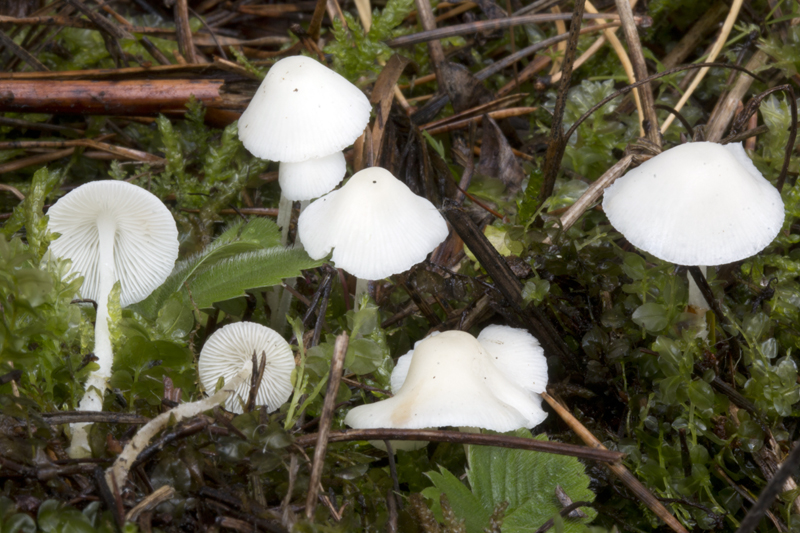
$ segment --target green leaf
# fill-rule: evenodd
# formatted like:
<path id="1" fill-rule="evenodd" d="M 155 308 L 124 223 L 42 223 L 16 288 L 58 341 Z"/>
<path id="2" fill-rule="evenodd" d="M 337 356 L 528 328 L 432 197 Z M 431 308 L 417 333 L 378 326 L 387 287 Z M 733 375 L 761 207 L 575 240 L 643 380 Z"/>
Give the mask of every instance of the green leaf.
<path id="1" fill-rule="evenodd" d="M 223 259 L 247 252 L 278 246 L 280 242 L 280 230 L 274 222 L 263 218 L 257 218 L 244 225 L 240 222 L 233 224 L 202 252 L 182 261 L 178 262 L 172 272 L 164 282 L 144 300 L 129 307 L 135 311 L 150 319 L 155 318 L 169 297 L 184 288 L 184 283 L 200 272 Z"/>
<path id="2" fill-rule="evenodd" d="M 200 308 L 210 308 L 212 304 L 244 295 L 246 290 L 277 285 L 285 278 L 298 276 L 304 270 L 320 266 L 325 261 L 311 259 L 304 250 L 298 248 L 288 249 L 274 247 L 268 249 L 237 255 L 223 260 L 197 274 L 189 284 L 194 302 Z"/>
<path id="3" fill-rule="evenodd" d="M 589 488 L 590 478 L 586 475 L 584 467 L 576 458 L 511 449 L 491 447 L 470 446 L 468 453 L 469 463 L 468 478 L 475 494 L 479 498 L 484 509 L 494 509 L 500 502 L 508 502 L 509 506 L 502 527 L 504 533 L 533 532 L 562 509 L 556 495 L 556 485 L 560 486 L 573 501 L 594 501 L 595 495 Z M 596 512 L 588 508 L 584 508 L 588 518 L 580 519 L 565 519 L 564 531 L 568 533 L 579 533 L 596 516 Z M 529 430 L 518 430 L 514 436 L 531 437 Z M 539 435 L 536 440 L 547 440 L 545 435 Z"/>
<path id="4" fill-rule="evenodd" d="M 667 315 L 667 310 L 664 305 L 655 303 L 647 303 L 640 306 L 633 312 L 632 316 L 633 322 L 642 327 L 651 332 L 659 332 L 666 328 L 669 323 Z"/>
<path id="5" fill-rule="evenodd" d="M 440 467 L 441 473 L 433 472 L 426 473 L 437 489 L 446 494 L 452 508 L 458 517 L 464 520 L 468 533 L 482 533 L 484 527 L 488 524 L 491 517 L 491 511 L 485 508 L 481 501 L 457 478 L 445 468 Z M 434 510 L 437 518 L 441 515 Z M 438 507 L 438 497 L 436 503 Z"/>
<path id="6" fill-rule="evenodd" d="M 350 340 L 345 359 L 345 367 L 357 375 L 361 375 L 368 374 L 378 369 L 384 358 L 384 352 L 378 344 L 372 340 L 364 338 Z"/>

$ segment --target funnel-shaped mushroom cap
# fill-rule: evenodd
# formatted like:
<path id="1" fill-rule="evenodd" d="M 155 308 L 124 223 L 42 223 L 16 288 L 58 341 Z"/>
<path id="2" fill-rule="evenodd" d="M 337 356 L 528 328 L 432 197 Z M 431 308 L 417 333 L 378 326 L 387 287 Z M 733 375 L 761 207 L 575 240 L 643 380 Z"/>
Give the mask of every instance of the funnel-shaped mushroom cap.
<path id="1" fill-rule="evenodd" d="M 391 398 L 375 403 L 354 408 L 347 415 L 345 423 L 355 428 L 394 428 L 417 429 L 441 426 L 479 427 L 499 431 L 508 431 L 524 427 L 530 428 L 541 422 L 546 416 L 540 405 L 542 399 L 507 379 L 493 363 L 490 355 L 472 335 L 459 331 L 449 331 L 426 339 L 416 345 L 406 378 L 399 391 Z"/>
<path id="2" fill-rule="evenodd" d="M 281 162 L 279 166 L 279 182 L 283 196 L 292 201 L 308 200 L 319 197 L 333 190 L 343 178 L 346 172 L 346 162 L 343 152 L 338 151 L 332 154 L 322 157 L 294 163 Z"/>
<path id="3" fill-rule="evenodd" d="M 758 171 L 739 144 L 722 145 L 709 142 L 686 143 L 670 149 L 651 159 L 619 179 L 604 192 L 603 207 L 612 225 L 637 247 L 663 260 L 682 265 L 718 265 L 734 262 L 754 255 L 767 246 L 779 232 L 784 219 L 784 207 L 779 193 Z"/>
<path id="4" fill-rule="evenodd" d="M 418 196 L 386 170 L 378 167 L 373 167 L 358 172 L 341 188 L 328 194 L 311 204 L 301 215 L 298 222 L 298 235 L 309 256 L 316 259 L 324 258 L 333 249 L 333 260 L 338 268 L 342 268 L 358 278 L 376 280 L 405 271 L 425 258 L 448 234 L 447 225 L 440 213 L 428 200 Z"/>
<path id="5" fill-rule="evenodd" d="M 113 253 L 113 278 L 121 282 L 121 305 L 126 306 L 144 299 L 168 277 L 178 256 L 178 231 L 172 214 L 156 196 L 142 188 L 123 181 L 104 180 L 87 183 L 75 189 L 57 201 L 48 211 L 50 231 L 62 234 L 50 244 L 50 254 L 73 261 L 71 270 L 85 276 L 81 292 L 82 297 L 98 301 L 100 298 L 100 249 L 99 227 L 114 228 Z"/>
<path id="6" fill-rule="evenodd" d="M 297 162 L 328 155 L 341 150 L 351 144 L 361 135 L 369 120 L 371 107 L 365 95 L 356 87 L 340 75 L 312 59 L 302 56 L 293 56 L 282 59 L 273 65 L 238 122 L 238 136 L 248 151 L 260 158 L 276 161 Z"/>
<path id="7" fill-rule="evenodd" d="M 233 379 L 245 367 L 252 368 L 252 355 L 256 353 L 260 365 L 262 357 L 266 357 L 265 371 L 256 398 L 256 405 L 267 406 L 271 413 L 288 400 L 292 390 L 290 375 L 295 366 L 293 354 L 289 345 L 276 331 L 256 323 L 248 322 L 239 322 L 227 325 L 216 331 L 206 342 L 199 357 L 198 372 L 201 383 L 209 394 L 212 394 L 221 375 L 227 383 Z M 241 404 L 248 401 L 250 390 L 249 378 L 236 389 L 236 393 L 227 400 L 225 406 L 229 411 L 242 413 Z"/>

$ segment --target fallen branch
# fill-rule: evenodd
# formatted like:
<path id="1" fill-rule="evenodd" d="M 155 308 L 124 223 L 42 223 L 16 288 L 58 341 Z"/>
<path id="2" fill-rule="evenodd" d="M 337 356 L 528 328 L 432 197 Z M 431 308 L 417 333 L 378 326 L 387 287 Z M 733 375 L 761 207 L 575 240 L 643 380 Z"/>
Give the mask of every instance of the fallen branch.
<path id="1" fill-rule="evenodd" d="M 328 442 L 343 442 L 367 440 L 400 440 L 442 442 L 518 449 L 576 457 L 589 460 L 614 463 L 620 461 L 625 455 L 624 453 L 602 449 L 598 449 L 551 441 L 541 441 L 528 438 L 500 435 L 463 433 L 454 431 L 378 428 L 380 429 L 349 429 L 332 432 L 328 435 Z M 295 440 L 295 444 L 301 447 L 313 446 L 318 438 L 318 434 L 311 434 L 299 437 Z"/>

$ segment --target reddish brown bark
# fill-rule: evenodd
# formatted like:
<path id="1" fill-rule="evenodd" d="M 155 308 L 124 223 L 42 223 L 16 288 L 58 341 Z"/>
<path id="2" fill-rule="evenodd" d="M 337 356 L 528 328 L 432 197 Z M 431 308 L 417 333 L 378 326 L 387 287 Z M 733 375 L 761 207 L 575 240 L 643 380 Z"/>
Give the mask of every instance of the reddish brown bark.
<path id="1" fill-rule="evenodd" d="M 117 115 L 150 115 L 168 112 L 184 112 L 186 104 L 192 96 L 209 108 L 228 107 L 220 94 L 223 80 L 129 80 L 125 81 L 45 80 L 0 80 L 0 112 L 67 113 Z"/>

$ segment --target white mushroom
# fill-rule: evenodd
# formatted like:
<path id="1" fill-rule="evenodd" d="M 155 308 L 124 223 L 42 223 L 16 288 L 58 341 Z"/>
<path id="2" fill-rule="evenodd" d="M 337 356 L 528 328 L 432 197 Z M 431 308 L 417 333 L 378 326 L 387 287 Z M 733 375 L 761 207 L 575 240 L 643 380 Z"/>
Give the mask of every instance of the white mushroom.
<path id="1" fill-rule="evenodd" d="M 303 56 L 293 56 L 282 59 L 272 66 L 238 123 L 239 138 L 250 152 L 258 157 L 284 163 L 299 163 L 332 155 L 350 145 L 361 135 L 369 120 L 371 106 L 365 95 L 356 87 L 340 75 L 314 60 Z M 296 166 L 289 171 L 281 167 L 283 194 L 290 200 L 308 200 L 330 191 L 344 176 L 343 156 L 338 164 Z M 309 182 L 288 186 L 286 178 L 290 173 L 294 181 Z M 329 184 L 328 188 L 320 192 L 319 183 Z"/>
<path id="2" fill-rule="evenodd" d="M 259 362 L 266 356 L 265 370 L 256 399 L 257 405 L 267 406 L 270 412 L 279 408 L 290 396 L 292 389 L 290 375 L 295 366 L 293 354 L 289 345 L 276 331 L 256 323 L 248 322 L 239 322 L 227 325 L 216 331 L 206 342 L 199 357 L 198 372 L 201 383 L 208 393 L 213 393 L 220 376 L 229 384 L 243 369 L 252 368 L 252 356 L 255 351 Z M 227 398 L 225 406 L 230 411 L 242 413 L 241 405 L 248 400 L 250 388 L 249 373 L 235 388 L 236 393 Z"/>
<path id="3" fill-rule="evenodd" d="M 498 431 L 509 431 L 524 427 L 533 427 L 546 419 L 546 414 L 541 408 L 541 398 L 532 389 L 544 387 L 544 382 L 520 386 L 522 379 L 510 380 L 496 362 L 520 361 L 518 355 L 500 355 L 505 349 L 495 341 L 502 337 L 497 330 L 491 336 L 493 345 L 491 354 L 473 335 L 459 331 L 448 331 L 425 339 L 416 344 L 412 354 L 403 357 L 410 358 L 405 379 L 393 377 L 392 384 L 395 394 L 392 398 L 352 409 L 345 418 L 345 424 L 355 428 L 394 428 L 417 429 L 442 426 L 478 427 Z M 523 344 L 518 339 L 509 341 L 514 351 Z M 532 376 L 541 373 L 525 370 L 525 375 Z M 539 357 L 534 351 L 528 354 L 535 361 Z M 406 365 L 398 363 L 400 373 Z"/>
<path id="4" fill-rule="evenodd" d="M 333 250 L 332 258 L 337 267 L 342 268 L 361 279 L 378 280 L 407 270 L 424 259 L 448 234 L 447 225 L 440 213 L 428 200 L 418 196 L 386 170 L 378 167 L 373 167 L 358 172 L 341 188 L 328 194 L 311 204 L 300 216 L 298 223 L 298 235 L 309 256 L 316 259 L 323 258 Z"/>
<path id="5" fill-rule="evenodd" d="M 756 254 L 773 241 L 784 221 L 784 207 L 780 194 L 761 174 L 747 156 L 741 144 L 722 145 L 709 142 L 686 143 L 667 150 L 626 174 L 604 192 L 603 208 L 611 223 L 633 245 L 663 260 L 686 266 L 719 265 L 734 262 Z M 697 301 L 689 304 L 706 306 L 704 301 Z"/>
<path id="6" fill-rule="evenodd" d="M 121 285 L 121 303 L 123 307 L 144 299 L 168 277 L 178 256 L 178 231 L 171 213 L 157 197 L 141 188 L 126 182 L 106 180 L 84 184 L 63 197 L 48 211 L 50 231 L 61 235 L 51 243 L 49 251 L 53 256 L 70 259 L 72 263 L 71 270 L 85 277 L 80 295 L 97 303 L 94 354 L 100 368 L 90 375 L 86 385 L 86 391 L 78 410 L 102 410 L 102 396 L 111 373 L 113 353 L 109 332 L 108 296 L 117 280 Z M 73 439 L 70 453 L 76 456 L 86 454 L 89 450 L 85 425 L 73 425 Z"/>

